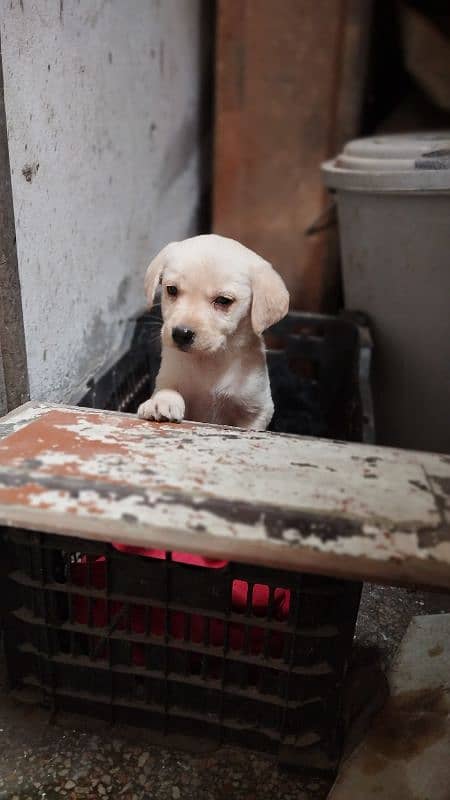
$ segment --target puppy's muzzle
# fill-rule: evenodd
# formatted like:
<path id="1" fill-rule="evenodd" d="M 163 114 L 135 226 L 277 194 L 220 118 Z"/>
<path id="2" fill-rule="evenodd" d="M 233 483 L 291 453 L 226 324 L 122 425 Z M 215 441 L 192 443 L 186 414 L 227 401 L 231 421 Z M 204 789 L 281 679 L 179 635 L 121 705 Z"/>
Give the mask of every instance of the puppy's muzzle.
<path id="1" fill-rule="evenodd" d="M 173 340 L 179 349 L 183 350 L 187 350 L 192 344 L 195 338 L 195 332 L 188 328 L 182 327 L 177 326 L 172 329 L 172 336 Z"/>

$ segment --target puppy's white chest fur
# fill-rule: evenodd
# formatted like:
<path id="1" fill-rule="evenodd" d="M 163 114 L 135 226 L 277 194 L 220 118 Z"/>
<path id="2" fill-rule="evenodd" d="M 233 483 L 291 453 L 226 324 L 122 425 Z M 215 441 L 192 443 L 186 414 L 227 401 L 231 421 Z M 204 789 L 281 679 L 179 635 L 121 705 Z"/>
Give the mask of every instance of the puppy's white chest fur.
<path id="1" fill-rule="evenodd" d="M 259 359 L 236 359 L 230 360 L 225 357 L 199 359 L 191 354 L 179 354 L 175 352 L 168 355 L 170 360 L 176 359 L 178 364 L 171 363 L 170 372 L 175 368 L 178 375 L 177 389 L 183 397 L 186 405 L 185 416 L 190 420 L 243 427 L 251 427 L 253 422 L 259 420 L 262 412 L 267 411 L 264 416 L 265 424 L 269 421 L 273 411 L 271 401 L 269 381 L 263 351 Z"/>

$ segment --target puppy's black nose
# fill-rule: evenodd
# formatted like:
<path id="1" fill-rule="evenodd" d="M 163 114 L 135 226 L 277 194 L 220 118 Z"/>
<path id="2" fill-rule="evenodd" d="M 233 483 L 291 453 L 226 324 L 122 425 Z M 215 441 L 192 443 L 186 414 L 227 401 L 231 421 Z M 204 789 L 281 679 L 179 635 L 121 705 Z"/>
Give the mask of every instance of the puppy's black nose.
<path id="1" fill-rule="evenodd" d="M 189 348 L 193 341 L 195 337 L 194 331 L 184 327 L 177 327 L 172 328 L 172 337 L 174 341 L 180 349 L 185 349 Z"/>

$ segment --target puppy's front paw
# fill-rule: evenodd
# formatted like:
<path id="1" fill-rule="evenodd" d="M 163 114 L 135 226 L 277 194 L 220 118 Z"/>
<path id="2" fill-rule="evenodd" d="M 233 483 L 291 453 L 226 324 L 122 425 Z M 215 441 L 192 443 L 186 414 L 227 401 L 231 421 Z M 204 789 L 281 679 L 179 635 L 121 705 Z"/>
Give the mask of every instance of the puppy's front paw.
<path id="1" fill-rule="evenodd" d="M 157 421 L 179 422 L 183 419 L 185 412 L 185 403 L 183 398 L 178 392 L 171 390 L 159 390 L 150 399 L 140 405 L 137 412 L 138 418 Z"/>

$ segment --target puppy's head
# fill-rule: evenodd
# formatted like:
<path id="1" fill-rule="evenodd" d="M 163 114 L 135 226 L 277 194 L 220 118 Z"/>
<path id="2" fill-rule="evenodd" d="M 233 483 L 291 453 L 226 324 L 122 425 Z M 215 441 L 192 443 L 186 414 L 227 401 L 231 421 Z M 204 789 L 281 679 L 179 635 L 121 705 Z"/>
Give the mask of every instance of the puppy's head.
<path id="1" fill-rule="evenodd" d="M 145 287 L 149 306 L 153 304 L 157 288 L 161 284 L 163 327 L 162 338 L 164 344 L 185 351 L 201 353 L 213 353 L 231 346 L 234 341 L 252 332 L 259 336 L 267 328 L 284 317 L 288 311 L 289 295 L 281 278 L 269 264 L 252 251 L 235 241 L 216 235 L 205 235 L 170 244 L 159 253 L 147 269 Z"/>

